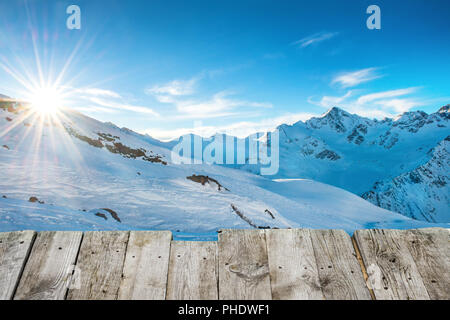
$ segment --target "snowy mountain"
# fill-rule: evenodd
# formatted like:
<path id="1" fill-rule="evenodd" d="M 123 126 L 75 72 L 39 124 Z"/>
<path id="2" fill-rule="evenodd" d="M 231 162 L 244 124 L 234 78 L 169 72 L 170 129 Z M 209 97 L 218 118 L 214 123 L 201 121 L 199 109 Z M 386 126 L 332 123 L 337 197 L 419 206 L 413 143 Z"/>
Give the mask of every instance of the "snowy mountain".
<path id="1" fill-rule="evenodd" d="M 429 115 L 421 111 L 405 113 L 395 119 L 373 120 L 349 113 L 336 107 L 330 110 L 322 116 L 292 125 L 282 125 L 278 128 L 280 132 L 280 169 L 275 178 L 306 178 L 336 186 L 359 195 L 363 195 L 375 204 L 420 220 L 450 222 L 448 198 L 441 195 L 450 193 L 448 185 L 439 186 L 439 191 L 416 192 L 414 196 L 408 195 L 410 190 L 396 193 L 384 192 L 382 200 L 376 200 L 366 194 L 378 181 L 390 181 L 428 163 L 434 156 L 428 151 L 437 147 L 450 133 L 449 121 L 450 117 L 449 104 L 435 113 Z M 448 178 L 449 168 L 448 158 L 440 159 L 441 163 L 439 171 L 432 171 L 430 179 Z M 246 165 L 238 167 L 258 174 L 261 167 L 253 165 Z M 416 201 L 410 202 L 412 196 Z"/>
<path id="2" fill-rule="evenodd" d="M 412 228 L 449 225 L 417 221 L 378 207 L 347 191 L 322 183 L 309 180 L 274 180 L 231 168 L 214 165 L 181 165 L 172 163 L 169 145 L 110 123 L 103 123 L 73 111 L 64 109 L 55 116 L 34 113 L 26 106 L 20 105 L 13 108 L 9 105 L 0 106 L 0 231 L 28 229 L 47 230 L 151 229 L 156 230 L 173 230 L 177 236 L 193 235 L 202 239 L 214 236 L 219 228 L 288 228 L 293 227 L 328 228 L 340 228 L 351 232 L 356 229 L 367 228 Z M 335 148 L 324 143 L 320 148 Z M 329 162 L 334 160 L 320 159 Z"/>
<path id="3" fill-rule="evenodd" d="M 450 198 L 449 187 L 450 179 L 449 175 L 450 151 L 450 135 L 437 146 L 437 147 L 430 151 L 431 159 L 423 165 L 409 172 L 403 174 L 393 179 L 377 182 L 371 190 L 361 196 L 378 206 L 421 220 L 445 222 L 449 219 Z"/>

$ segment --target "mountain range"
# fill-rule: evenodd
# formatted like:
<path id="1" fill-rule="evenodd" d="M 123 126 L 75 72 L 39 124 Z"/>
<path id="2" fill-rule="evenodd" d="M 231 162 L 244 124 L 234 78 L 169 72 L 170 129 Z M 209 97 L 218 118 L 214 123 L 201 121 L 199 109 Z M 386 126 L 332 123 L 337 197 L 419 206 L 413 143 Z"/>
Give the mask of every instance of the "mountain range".
<path id="1" fill-rule="evenodd" d="M 449 141 L 450 129 L 449 124 L 450 114 L 448 105 L 431 114 L 420 111 L 407 112 L 394 119 L 373 120 L 349 113 L 336 107 L 330 110 L 322 116 L 292 125 L 282 125 L 278 127 L 280 134 L 280 169 L 275 178 L 306 178 L 336 186 L 361 196 L 376 205 L 402 214 L 415 219 L 433 222 L 450 222 L 449 175 Z M 243 165 L 243 169 L 258 173 L 259 166 Z"/>
<path id="2" fill-rule="evenodd" d="M 8 102 L 0 105 L 0 231 L 29 229 L 42 230 L 99 230 L 120 229 L 135 230 L 150 229 L 175 231 L 175 237 L 211 238 L 220 228 L 339 228 L 349 232 L 364 228 L 412 228 L 449 225 L 450 217 L 448 210 L 448 106 L 430 115 L 420 112 L 405 113 L 397 119 L 369 120 L 335 107 L 321 117 L 280 127 L 280 170 L 276 176 L 267 177 L 258 175 L 259 166 L 250 164 L 230 166 L 199 164 L 176 164 L 171 162 L 171 149 L 176 142 L 162 142 L 110 123 L 103 123 L 72 110 L 62 108 L 56 117 L 35 113 L 27 106 Z"/>

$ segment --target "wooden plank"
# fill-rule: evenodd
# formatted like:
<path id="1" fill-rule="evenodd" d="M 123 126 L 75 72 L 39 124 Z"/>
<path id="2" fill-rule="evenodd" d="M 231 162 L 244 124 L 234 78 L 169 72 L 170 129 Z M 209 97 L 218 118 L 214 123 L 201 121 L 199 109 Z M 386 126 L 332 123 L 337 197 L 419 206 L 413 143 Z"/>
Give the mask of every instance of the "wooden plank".
<path id="1" fill-rule="evenodd" d="M 357 230 L 354 236 L 369 276 L 369 282 L 377 299 L 382 300 L 426 300 L 430 299 L 420 274 L 412 256 L 406 244 L 402 238 L 405 233 L 398 230 Z"/>
<path id="2" fill-rule="evenodd" d="M 365 282 L 361 268 L 356 256 L 350 236 L 344 230 L 311 230 L 311 237 L 318 269 L 320 283 L 325 299 L 330 300 L 371 300 L 371 296 Z"/>
<path id="3" fill-rule="evenodd" d="M 219 235 L 219 299 L 224 300 L 269 300 L 272 298 L 269 273 L 269 266 L 265 234 L 264 230 L 223 230 Z"/>
<path id="4" fill-rule="evenodd" d="M 16 232 L 0 233 L 0 300 L 8 300 L 12 299 L 31 249 L 36 233 L 33 231 L 22 231 L 20 232 Z"/>
<path id="5" fill-rule="evenodd" d="M 407 244 L 417 266 L 418 270 L 422 277 L 425 286 L 431 299 L 436 300 L 450 300 L 450 231 L 447 229 L 434 228 L 430 229 L 411 230 L 404 232 L 403 238 Z"/>
<path id="6" fill-rule="evenodd" d="M 76 269 L 74 276 L 74 284 L 70 289 L 67 298 L 69 300 L 116 300 L 120 286 L 127 244 L 129 236 L 129 232 L 117 231 L 109 231 L 107 232 L 86 232 L 82 242 Z"/>
<path id="7" fill-rule="evenodd" d="M 123 276 L 118 296 L 118 300 L 164 300 L 166 296 L 167 279 L 172 233 L 168 231 L 154 232 L 137 232 L 133 231 L 130 234 L 123 271 Z"/>
<path id="8" fill-rule="evenodd" d="M 197 242 L 173 241 L 171 247 L 167 288 L 167 300 L 218 300 L 217 274 L 217 242 Z"/>
<path id="9" fill-rule="evenodd" d="M 321 289 L 315 256 L 311 239 L 310 230 L 302 229 L 291 229 L 287 230 L 267 230 L 266 233 L 269 262 L 270 275 L 273 299 L 280 300 L 322 300 L 324 297 Z"/>
<path id="10" fill-rule="evenodd" d="M 40 232 L 37 236 L 22 276 L 14 298 L 16 300 L 64 300 L 71 281 L 75 263 L 82 237 L 82 232 Z"/>

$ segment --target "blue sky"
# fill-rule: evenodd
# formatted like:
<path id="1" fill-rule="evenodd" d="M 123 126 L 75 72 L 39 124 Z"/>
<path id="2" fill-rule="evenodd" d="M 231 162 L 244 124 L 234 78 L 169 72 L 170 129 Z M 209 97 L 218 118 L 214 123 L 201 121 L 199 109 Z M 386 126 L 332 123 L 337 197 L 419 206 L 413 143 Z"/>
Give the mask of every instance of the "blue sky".
<path id="1" fill-rule="evenodd" d="M 378 0 L 254 1 L 183 1 L 53 0 L 0 0 L 0 93 L 20 98 L 26 97 L 25 83 L 39 82 L 39 75 L 51 85 L 60 75 L 58 83 L 66 93 L 66 104 L 102 121 L 108 121 L 163 139 L 173 138 L 189 131 L 209 135 L 217 131 L 225 131 L 242 136 L 255 130 L 270 129 L 282 123 L 291 123 L 321 114 L 334 105 L 365 116 L 380 118 L 418 109 L 431 113 L 450 101 L 450 87 L 448 77 L 450 73 L 450 1 L 409 0 L 385 1 Z M 66 25 L 66 7 L 76 3 L 81 9 L 81 30 L 67 30 Z M 381 7 L 381 30 L 368 30 L 366 8 L 373 3 Z"/>

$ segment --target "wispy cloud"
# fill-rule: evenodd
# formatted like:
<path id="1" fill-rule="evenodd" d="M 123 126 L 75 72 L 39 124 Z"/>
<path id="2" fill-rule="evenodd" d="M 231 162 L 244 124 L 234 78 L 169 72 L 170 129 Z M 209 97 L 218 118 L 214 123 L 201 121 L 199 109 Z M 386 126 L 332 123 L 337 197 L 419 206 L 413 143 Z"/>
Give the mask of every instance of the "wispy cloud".
<path id="1" fill-rule="evenodd" d="M 203 76 L 198 76 L 187 80 L 174 80 L 166 84 L 153 86 L 153 87 L 146 90 L 147 93 L 151 95 L 168 95 L 177 96 L 190 95 L 195 92 L 195 87 L 197 83 Z"/>
<path id="2" fill-rule="evenodd" d="M 80 107 L 76 107 L 76 110 L 80 112 L 83 112 L 88 114 L 93 113 L 100 113 L 113 114 L 117 114 L 118 112 L 119 111 L 114 109 L 102 107 L 95 105 L 88 105 L 86 106 Z"/>
<path id="3" fill-rule="evenodd" d="M 104 100 L 100 98 L 94 97 L 88 99 L 94 103 L 103 107 L 115 109 L 120 110 L 127 111 L 159 117 L 159 114 L 152 109 L 144 106 L 140 106 L 132 105 L 126 103 L 108 100 Z"/>
<path id="4" fill-rule="evenodd" d="M 233 94 L 233 92 L 223 91 L 215 94 L 211 99 L 204 101 L 195 102 L 189 101 L 180 101 L 176 103 L 177 109 L 179 112 L 192 115 L 201 117 L 204 115 L 213 115 L 214 113 L 228 111 L 232 110 L 239 107 L 267 108 L 271 108 L 273 104 L 267 103 L 262 103 L 230 98 Z"/>
<path id="5" fill-rule="evenodd" d="M 314 34 L 296 41 L 291 44 L 302 48 L 303 48 L 328 40 L 338 35 L 340 33 L 336 32 L 321 32 Z"/>
<path id="6" fill-rule="evenodd" d="M 392 110 L 393 112 L 400 113 L 406 112 L 412 109 L 413 108 L 423 106 L 427 103 L 419 99 L 413 98 L 407 98 L 405 99 L 397 99 L 381 100 L 376 102 L 376 104 L 380 105 L 384 110 Z"/>
<path id="7" fill-rule="evenodd" d="M 195 118 L 200 119 L 224 117 L 234 116 L 242 113 L 241 108 L 272 108 L 272 103 L 249 101 L 241 99 L 235 98 L 235 93 L 230 91 L 225 90 L 215 93 L 210 98 L 198 97 L 194 89 L 197 85 L 197 82 L 205 77 L 212 77 L 211 72 L 202 72 L 201 74 L 189 80 L 175 80 L 163 85 L 157 85 L 145 91 L 146 93 L 154 97 L 158 102 L 173 105 L 178 113 L 172 115 L 172 119 L 191 119 Z"/>
<path id="8" fill-rule="evenodd" d="M 88 113 L 96 113 L 100 112 L 105 113 L 117 113 L 123 111 L 132 112 L 148 116 L 159 117 L 158 113 L 152 109 L 147 107 L 133 104 L 125 100 L 119 93 L 109 90 L 98 88 L 70 88 L 74 96 L 76 95 L 71 103 L 73 108 L 80 111 Z"/>
<path id="9" fill-rule="evenodd" d="M 416 87 L 411 87 L 409 88 L 405 88 L 372 93 L 364 95 L 356 95 L 357 91 L 353 90 L 348 91 L 345 95 L 333 97 L 334 96 L 323 96 L 320 100 L 316 101 L 311 98 L 307 100 L 309 103 L 326 108 L 330 108 L 336 106 L 341 107 L 350 112 L 363 116 L 375 118 L 393 117 L 401 113 L 409 111 L 413 108 L 423 106 L 427 104 L 427 100 L 416 97 L 406 97 L 416 92 L 420 88 Z"/>
<path id="10" fill-rule="evenodd" d="M 121 98 L 121 95 L 116 92 L 109 90 L 102 89 L 98 88 L 80 88 L 73 90 L 77 93 L 89 95 L 94 96 L 100 96 L 114 98 Z"/>
<path id="11" fill-rule="evenodd" d="M 337 76 L 332 80 L 332 84 L 337 84 L 344 88 L 353 87 L 363 83 L 367 82 L 383 77 L 383 75 L 377 74 L 378 68 L 368 68 L 350 72 L 344 73 Z"/>
<path id="12" fill-rule="evenodd" d="M 324 96 L 318 101 L 314 101 L 311 96 L 308 100 L 309 103 L 320 106 L 325 108 L 329 108 L 335 106 L 336 106 L 343 102 L 347 99 L 352 95 L 352 91 L 348 91 L 347 93 L 342 96 Z"/>
<path id="13" fill-rule="evenodd" d="M 381 99 L 391 98 L 401 96 L 407 95 L 413 93 L 417 91 L 418 87 L 412 87 L 410 88 L 400 89 L 381 92 L 374 93 L 365 95 L 358 98 L 357 102 L 360 104 L 364 104 L 370 102 Z"/>

